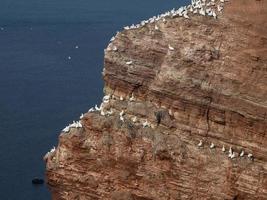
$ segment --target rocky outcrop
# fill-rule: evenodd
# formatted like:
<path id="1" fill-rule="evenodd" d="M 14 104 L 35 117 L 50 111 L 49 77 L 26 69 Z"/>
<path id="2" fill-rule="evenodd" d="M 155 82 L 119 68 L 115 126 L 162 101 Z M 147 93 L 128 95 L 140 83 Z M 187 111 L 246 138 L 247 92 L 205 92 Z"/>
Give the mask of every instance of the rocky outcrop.
<path id="1" fill-rule="evenodd" d="M 58 147 L 45 157 L 47 165 L 47 180 L 53 195 L 53 199 L 72 199 L 155 200 L 194 199 L 236 199 L 267 199 L 267 35 L 267 0 L 235 0 L 227 3 L 224 10 L 224 14 L 220 14 L 217 19 L 196 15 L 189 15 L 190 19 L 176 17 L 158 21 L 136 29 L 121 31 L 105 52 L 105 67 L 103 73 L 105 84 L 105 98 L 100 110 L 86 113 L 81 120 L 82 127 L 71 127 L 69 131 L 60 135 Z"/>

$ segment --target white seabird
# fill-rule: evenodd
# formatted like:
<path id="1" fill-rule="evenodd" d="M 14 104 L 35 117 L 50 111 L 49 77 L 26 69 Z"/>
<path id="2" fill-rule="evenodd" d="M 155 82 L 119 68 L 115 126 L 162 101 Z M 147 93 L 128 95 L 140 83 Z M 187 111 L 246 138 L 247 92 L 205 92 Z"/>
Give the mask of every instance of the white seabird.
<path id="1" fill-rule="evenodd" d="M 125 113 L 125 111 L 123 110 L 118 114 L 121 116 L 123 116 Z"/>
<path id="2" fill-rule="evenodd" d="M 114 35 L 110 40 L 110 42 L 114 41 L 115 39 Z"/>
<path id="3" fill-rule="evenodd" d="M 242 157 L 244 156 L 244 151 L 242 150 L 239 156 Z"/>
<path id="4" fill-rule="evenodd" d="M 135 123 L 137 121 L 137 117 L 135 115 L 132 119 L 133 122 Z"/>
<path id="5" fill-rule="evenodd" d="M 95 105 L 95 109 L 96 111 L 100 111 L 101 109 L 102 108 L 97 106 L 99 105 Z"/>
<path id="6" fill-rule="evenodd" d="M 169 50 L 173 51 L 174 49 L 175 48 L 170 45 L 168 45 Z"/>
<path id="7" fill-rule="evenodd" d="M 143 124 L 143 128 L 148 127 L 150 126 L 149 122 L 146 120 Z"/>
<path id="8" fill-rule="evenodd" d="M 224 145 L 223 144 L 222 151 L 223 152 L 227 151 L 226 150 Z"/>
<path id="9" fill-rule="evenodd" d="M 127 61 L 126 64 L 128 65 L 130 65 L 134 62 L 132 61 Z"/>
<path id="10" fill-rule="evenodd" d="M 105 116 L 105 112 L 101 109 L 100 115 L 101 114 L 103 116 Z"/>
<path id="11" fill-rule="evenodd" d="M 84 114 L 82 113 L 81 112 L 80 119 L 83 119 L 84 118 Z"/>
<path id="12" fill-rule="evenodd" d="M 123 123 L 124 121 L 124 120 L 123 116 L 120 116 L 120 119 Z"/>
<path id="13" fill-rule="evenodd" d="M 62 131 L 66 133 L 70 131 L 70 130 L 69 126 L 66 126 Z"/>
<path id="14" fill-rule="evenodd" d="M 124 100 L 122 96 L 120 96 L 120 101 L 123 101 Z"/>
<path id="15" fill-rule="evenodd" d="M 51 153 L 55 152 L 56 149 L 55 146 L 50 150 L 50 154 Z"/>
<path id="16" fill-rule="evenodd" d="M 198 147 L 202 147 L 203 145 L 203 143 L 201 139 L 198 144 Z"/>
<path id="17" fill-rule="evenodd" d="M 212 150 L 215 146 L 215 144 L 213 143 L 211 143 L 210 147 Z"/>
<path id="18" fill-rule="evenodd" d="M 235 158 L 235 152 L 233 152 L 230 157 L 231 159 Z"/>
<path id="19" fill-rule="evenodd" d="M 87 111 L 90 112 L 94 112 L 96 110 L 93 108 L 91 108 Z"/>
<path id="20" fill-rule="evenodd" d="M 231 158 L 233 154 L 232 146 L 231 148 L 230 146 L 228 157 Z"/>
<path id="21" fill-rule="evenodd" d="M 118 52 L 118 48 L 115 46 L 111 49 L 116 52 L 117 50 Z"/>
<path id="22" fill-rule="evenodd" d="M 80 47 L 77 45 L 76 44 L 75 49 L 78 49 Z"/>
<path id="23" fill-rule="evenodd" d="M 129 100 L 132 102 L 133 101 L 135 101 L 135 96 L 134 98 L 133 92 Z"/>
<path id="24" fill-rule="evenodd" d="M 249 153 L 248 156 L 249 159 L 252 159 L 253 158 L 253 154 Z"/>
<path id="25" fill-rule="evenodd" d="M 68 56 L 68 60 L 71 60 L 73 58 L 70 56 Z"/>

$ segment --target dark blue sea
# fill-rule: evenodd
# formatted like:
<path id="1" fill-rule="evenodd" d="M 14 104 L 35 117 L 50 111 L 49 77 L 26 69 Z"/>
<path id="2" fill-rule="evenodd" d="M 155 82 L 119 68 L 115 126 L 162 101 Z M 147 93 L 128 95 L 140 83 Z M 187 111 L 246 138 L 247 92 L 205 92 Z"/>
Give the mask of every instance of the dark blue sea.
<path id="1" fill-rule="evenodd" d="M 133 0 L 129 1 L 121 0 L 0 0 L 0 200 L 51 200 L 50 194 L 46 186 L 35 187 L 31 183 L 32 178 L 36 176 L 44 178 L 45 167 L 42 158 L 49 149 L 57 145 L 59 131 L 73 120 L 78 119 L 81 113 L 87 111 L 89 107 L 101 101 L 103 84 L 101 73 L 103 66 L 103 50 L 107 45 L 111 37 L 124 26 L 134 23 L 173 8 L 186 4 L 190 0 Z"/>

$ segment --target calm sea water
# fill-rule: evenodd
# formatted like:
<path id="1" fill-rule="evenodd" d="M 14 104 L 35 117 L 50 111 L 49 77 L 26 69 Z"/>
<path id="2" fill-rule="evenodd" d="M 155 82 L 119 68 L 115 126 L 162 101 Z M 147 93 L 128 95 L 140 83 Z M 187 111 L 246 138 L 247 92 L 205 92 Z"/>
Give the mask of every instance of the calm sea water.
<path id="1" fill-rule="evenodd" d="M 101 100 L 103 83 L 101 75 L 103 64 L 103 51 L 112 35 L 123 26 L 135 23 L 154 15 L 189 2 L 189 0 L 134 0 L 130 1 L 118 0 L 0 0 L 0 137 L 0 200 L 47 200 L 51 198 L 48 189 L 44 186 L 36 187 L 31 185 L 31 180 L 34 176 L 43 177 L 45 169 L 42 157 L 52 146 L 57 145 L 58 133 L 66 124 L 79 117 L 80 113 L 88 110 L 88 108 Z M 71 60 L 67 59 L 71 55 Z"/>

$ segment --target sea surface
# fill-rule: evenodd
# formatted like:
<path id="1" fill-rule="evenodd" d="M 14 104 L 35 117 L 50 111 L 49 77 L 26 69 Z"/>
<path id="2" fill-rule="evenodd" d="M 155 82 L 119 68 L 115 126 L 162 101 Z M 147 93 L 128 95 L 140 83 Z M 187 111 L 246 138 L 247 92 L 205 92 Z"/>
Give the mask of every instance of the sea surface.
<path id="1" fill-rule="evenodd" d="M 86 112 L 88 108 L 101 101 L 103 89 L 103 82 L 101 74 L 103 66 L 103 51 L 112 36 L 123 27 L 179 6 L 187 4 L 190 0 L 74 0 L 0 0 L 0 200 L 47 200 L 51 199 L 49 191 L 45 185 L 36 187 L 31 184 L 32 178 L 36 176 L 44 178 L 45 167 L 42 158 L 48 150 L 57 145 L 60 130 L 73 120 L 77 120 L 82 112 Z"/>

